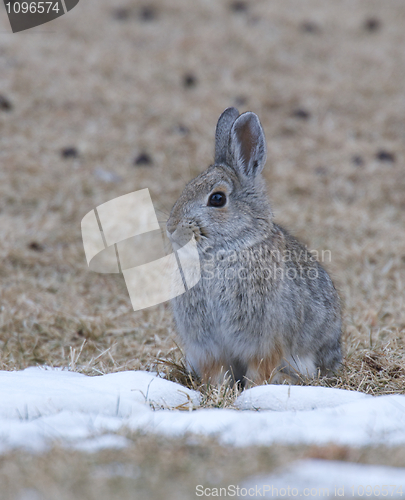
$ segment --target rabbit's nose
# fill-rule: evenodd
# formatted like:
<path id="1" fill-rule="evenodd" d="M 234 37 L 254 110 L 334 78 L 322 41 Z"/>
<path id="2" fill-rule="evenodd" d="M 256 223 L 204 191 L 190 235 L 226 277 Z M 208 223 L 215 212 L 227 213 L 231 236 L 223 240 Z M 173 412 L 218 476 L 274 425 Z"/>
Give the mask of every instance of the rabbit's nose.
<path id="1" fill-rule="evenodd" d="M 177 226 L 174 231 L 170 232 L 170 229 L 167 229 L 167 233 L 168 237 L 171 242 L 174 249 L 177 250 L 182 247 L 186 245 L 193 237 L 193 232 L 190 228 L 181 226 Z"/>
<path id="2" fill-rule="evenodd" d="M 182 246 L 181 241 L 179 241 L 179 233 L 178 229 L 176 229 L 171 232 L 170 233 L 168 229 L 166 232 L 167 232 L 167 235 L 171 243 L 173 250 L 175 251 L 179 250 Z"/>

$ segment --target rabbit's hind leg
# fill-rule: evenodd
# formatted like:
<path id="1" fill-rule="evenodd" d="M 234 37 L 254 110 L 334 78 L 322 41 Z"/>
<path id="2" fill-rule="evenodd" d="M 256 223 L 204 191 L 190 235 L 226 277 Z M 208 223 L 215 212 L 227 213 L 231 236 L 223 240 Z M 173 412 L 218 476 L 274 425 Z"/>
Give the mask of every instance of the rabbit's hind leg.
<path id="1" fill-rule="evenodd" d="M 229 372 L 229 367 L 224 363 L 223 359 L 218 359 L 211 357 L 200 361 L 198 371 L 202 381 L 204 384 L 217 385 L 223 383 L 226 378 L 230 378 L 233 376 Z"/>
<path id="2" fill-rule="evenodd" d="M 273 382 L 275 378 L 277 379 L 283 357 L 283 351 L 280 344 L 276 344 L 273 348 L 270 353 L 262 356 L 259 355 L 254 357 L 249 361 L 244 383 L 245 387 L 249 387 L 253 385 L 260 385 L 267 382 L 269 383 Z"/>
<path id="3" fill-rule="evenodd" d="M 243 385 L 246 370 L 246 366 L 238 360 L 230 362 L 226 362 L 222 359 L 209 358 L 199 363 L 199 371 L 202 382 L 206 384 L 217 385 L 225 382 L 231 384 L 229 385 L 239 384 Z"/>
<path id="4" fill-rule="evenodd" d="M 290 377 L 292 383 L 296 383 L 304 377 L 309 378 L 313 378 L 317 376 L 318 371 L 312 356 L 308 355 L 303 356 L 295 355 L 289 355 L 283 359 L 280 371 L 280 373 Z"/>

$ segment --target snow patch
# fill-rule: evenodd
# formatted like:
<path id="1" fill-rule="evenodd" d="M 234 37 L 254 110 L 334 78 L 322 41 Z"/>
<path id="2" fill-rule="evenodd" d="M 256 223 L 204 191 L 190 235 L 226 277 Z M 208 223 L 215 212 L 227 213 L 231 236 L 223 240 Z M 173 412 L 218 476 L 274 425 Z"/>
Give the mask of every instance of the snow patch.
<path id="1" fill-rule="evenodd" d="M 308 498 L 363 497 L 378 497 L 401 498 L 405 488 L 405 469 L 399 468 L 344 462 L 316 460 L 304 460 L 293 463 L 290 467 L 280 470 L 271 475 L 253 478 L 246 481 L 240 486 L 247 490 L 247 498 L 263 497 L 268 498 L 285 498 L 304 497 Z"/>
<path id="2" fill-rule="evenodd" d="M 201 394 L 147 372 L 123 372 L 93 377 L 58 369 L 29 368 L 23 371 L 0 372 L 0 453 L 17 446 L 40 451 L 56 441 L 67 446 L 76 446 L 91 450 L 107 447 L 123 447 L 130 441 L 115 434 L 124 429 L 175 436 L 190 434 L 208 435 L 216 438 L 222 443 L 237 446 L 305 443 L 323 445 L 330 443 L 353 446 L 386 445 L 405 444 L 405 396 L 397 395 L 374 397 L 360 393 L 321 387 L 282 386 L 270 385 L 257 387 L 244 391 L 235 404 L 242 411 L 227 409 L 198 409 L 194 411 L 178 411 L 198 407 Z"/>
<path id="3" fill-rule="evenodd" d="M 299 411 L 306 410 L 312 410 L 329 407 L 335 407 L 340 405 L 357 401 L 366 398 L 372 398 L 372 396 L 357 392 L 331 388 L 319 387 L 314 387 L 275 385 L 264 385 L 255 387 L 243 392 L 236 401 L 236 405 L 239 409 L 246 410 L 258 409 L 261 410 L 286 411 L 291 410 Z"/>

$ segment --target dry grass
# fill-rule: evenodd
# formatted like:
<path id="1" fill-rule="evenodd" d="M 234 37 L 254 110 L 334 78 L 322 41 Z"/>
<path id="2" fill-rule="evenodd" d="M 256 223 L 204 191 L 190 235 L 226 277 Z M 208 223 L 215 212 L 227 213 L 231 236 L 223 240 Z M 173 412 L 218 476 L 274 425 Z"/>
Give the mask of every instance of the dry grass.
<path id="1" fill-rule="evenodd" d="M 229 408 L 236 409 L 234 403 L 236 399 L 242 392 L 241 387 L 237 384 L 231 384 L 231 376 L 225 376 L 223 382 L 217 385 L 203 383 L 195 373 L 190 373 L 186 367 L 184 354 L 180 348 L 177 347 L 170 350 L 167 356 L 158 358 L 154 366 L 157 373 L 162 377 L 185 386 L 201 393 L 200 407 L 207 408 Z M 189 410 L 190 406 L 188 403 L 184 409 Z"/>
<path id="2" fill-rule="evenodd" d="M 174 327 L 168 303 L 134 314 L 121 276 L 96 274 L 87 271 L 80 233 L 80 219 L 100 202 L 148 186 L 163 221 L 186 181 L 212 162 L 214 125 L 223 108 L 237 104 L 241 111 L 252 110 L 259 114 L 268 140 L 268 161 L 265 174 L 277 219 L 315 250 L 331 249 L 332 261 L 326 265 L 338 284 L 344 306 L 345 364 L 334 379 L 311 382 L 375 394 L 404 393 L 405 279 L 405 128 L 403 104 L 405 99 L 405 5 L 402 0 L 284 0 L 247 2 L 246 11 L 231 10 L 231 3 L 206 0 L 153 1 L 156 18 L 142 22 L 137 1 L 85 0 L 68 15 L 25 34 L 9 35 L 4 10 L 0 9 L 0 94 L 11 102 L 12 110 L 0 109 L 0 367 L 6 371 L 38 364 L 65 366 L 93 375 L 119 370 L 156 368 L 156 361 L 176 349 Z M 208 406 L 231 406 L 235 393 L 209 390 L 204 403 Z M 174 365 L 161 368 L 171 378 L 195 385 Z M 151 156 L 151 165 L 134 165 L 134 159 L 144 152 Z M 78 158 L 62 158 L 61 148 L 77 147 Z M 127 7 L 129 18 L 117 20 L 116 7 Z M 372 17 L 381 21 L 375 30 L 366 29 L 365 22 Z M 21 468 L 25 459 L 18 455 L 9 462 Z M 195 76 L 195 85 L 184 86 L 185 76 Z M 182 355 L 176 350 L 174 360 L 179 363 Z M 32 464 L 32 475 L 41 466 Z"/>

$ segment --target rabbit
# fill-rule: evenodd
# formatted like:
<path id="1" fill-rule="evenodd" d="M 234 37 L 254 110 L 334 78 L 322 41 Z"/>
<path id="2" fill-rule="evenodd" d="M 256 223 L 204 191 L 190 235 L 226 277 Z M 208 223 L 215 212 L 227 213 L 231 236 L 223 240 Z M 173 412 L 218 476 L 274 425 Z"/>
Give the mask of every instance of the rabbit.
<path id="1" fill-rule="evenodd" d="M 166 225 L 167 234 L 173 244 L 180 246 L 194 235 L 200 260 L 201 278 L 197 284 L 171 301 L 178 334 L 184 349 L 188 370 L 198 375 L 204 383 L 219 384 L 227 376 L 244 386 L 268 383 L 281 383 L 288 377 L 296 380 L 302 375 L 309 377 L 331 375 L 341 364 L 341 309 L 339 296 L 329 275 L 302 243 L 273 221 L 273 215 L 263 178 L 261 174 L 266 160 L 266 141 L 259 118 L 252 112 L 239 113 L 234 107 L 224 110 L 216 126 L 214 164 L 188 183 L 172 209 Z"/>

